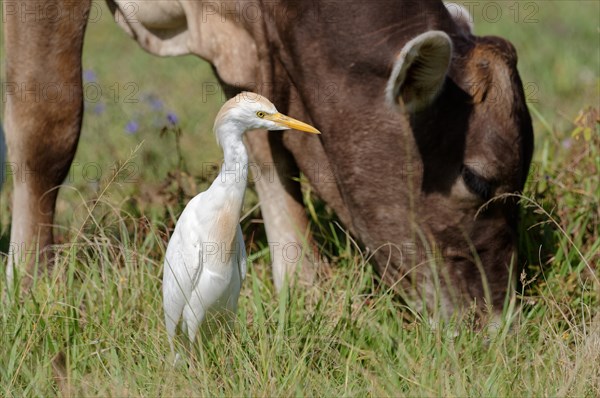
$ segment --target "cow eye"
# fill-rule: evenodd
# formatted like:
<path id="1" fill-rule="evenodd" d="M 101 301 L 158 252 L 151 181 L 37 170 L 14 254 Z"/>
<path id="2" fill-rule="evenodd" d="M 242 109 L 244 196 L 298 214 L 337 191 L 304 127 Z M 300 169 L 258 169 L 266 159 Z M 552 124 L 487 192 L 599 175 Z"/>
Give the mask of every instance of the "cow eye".
<path id="1" fill-rule="evenodd" d="M 473 193 L 477 195 L 486 201 L 490 199 L 492 195 L 493 188 L 493 184 L 467 166 L 463 164 L 461 172 L 462 177 L 468 189 Z"/>
<path id="2" fill-rule="evenodd" d="M 265 117 L 266 115 L 266 113 L 262 111 L 257 111 L 256 113 L 257 117 L 261 118 L 261 119 Z"/>

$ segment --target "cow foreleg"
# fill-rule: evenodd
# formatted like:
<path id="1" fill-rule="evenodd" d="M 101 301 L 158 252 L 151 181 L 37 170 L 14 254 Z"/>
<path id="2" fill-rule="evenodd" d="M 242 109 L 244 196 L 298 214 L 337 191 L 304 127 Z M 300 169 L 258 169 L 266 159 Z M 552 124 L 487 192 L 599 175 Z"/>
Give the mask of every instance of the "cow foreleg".
<path id="1" fill-rule="evenodd" d="M 246 136 L 252 160 L 255 163 L 252 168 L 261 172 L 254 176 L 255 184 L 261 203 L 261 209 L 270 249 L 273 271 L 273 278 L 275 286 L 278 291 L 283 287 L 287 277 L 291 280 L 297 275 L 297 281 L 305 285 L 313 285 L 316 274 L 316 263 L 320 260 L 315 256 L 310 237 L 308 221 L 302 201 L 300 186 L 293 178 L 298 176 L 298 170 L 292 156 L 283 145 L 280 134 L 263 131 L 257 131 Z"/>
<path id="2" fill-rule="evenodd" d="M 30 277 L 39 252 L 53 242 L 52 227 L 57 189 L 66 176 L 75 153 L 81 125 L 83 104 L 82 100 L 81 63 L 83 39 L 91 1 L 52 0 L 34 1 L 21 0 L 4 3 L 4 26 L 6 55 L 5 112 L 5 126 L 9 157 L 9 167 L 12 171 L 14 188 L 12 204 L 11 240 L 7 272 L 8 282 L 12 283 L 14 268 L 23 269 Z"/>

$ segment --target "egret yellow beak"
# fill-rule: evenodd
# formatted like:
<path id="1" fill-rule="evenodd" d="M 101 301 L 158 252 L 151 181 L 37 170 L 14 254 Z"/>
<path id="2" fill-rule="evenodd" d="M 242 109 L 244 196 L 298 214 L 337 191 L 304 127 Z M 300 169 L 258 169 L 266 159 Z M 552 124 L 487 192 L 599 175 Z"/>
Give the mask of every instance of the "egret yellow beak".
<path id="1" fill-rule="evenodd" d="M 281 126 L 298 130 L 315 134 L 321 134 L 319 130 L 310 125 L 300 121 L 287 116 L 280 113 L 276 113 L 271 115 L 266 115 L 265 118 L 274 122 Z"/>

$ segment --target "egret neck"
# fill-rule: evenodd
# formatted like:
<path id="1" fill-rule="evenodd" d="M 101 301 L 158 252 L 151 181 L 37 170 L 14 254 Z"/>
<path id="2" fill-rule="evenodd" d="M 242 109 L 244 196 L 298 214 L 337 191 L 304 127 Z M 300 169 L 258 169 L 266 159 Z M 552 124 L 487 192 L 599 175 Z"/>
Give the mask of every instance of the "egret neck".
<path id="1" fill-rule="evenodd" d="M 221 201 L 220 208 L 214 221 L 214 225 L 210 233 L 210 242 L 218 242 L 220 254 L 214 258 L 207 258 L 206 267 L 220 269 L 223 264 L 230 264 L 229 257 L 234 251 L 235 230 L 238 226 L 247 184 L 248 162 L 248 154 L 242 139 L 244 127 L 233 121 L 225 119 L 215 126 L 215 130 L 219 144 L 222 148 L 224 153 L 224 160 L 219 174 L 210 187 L 211 194 Z"/>
<path id="2" fill-rule="evenodd" d="M 224 154 L 224 161 L 219 174 L 215 182 L 224 187 L 234 190 L 243 201 L 243 194 L 247 184 L 248 162 L 248 153 L 242 138 L 243 132 L 238 132 L 244 128 L 233 122 L 226 121 L 216 126 L 216 132 L 220 146 L 222 147 Z"/>

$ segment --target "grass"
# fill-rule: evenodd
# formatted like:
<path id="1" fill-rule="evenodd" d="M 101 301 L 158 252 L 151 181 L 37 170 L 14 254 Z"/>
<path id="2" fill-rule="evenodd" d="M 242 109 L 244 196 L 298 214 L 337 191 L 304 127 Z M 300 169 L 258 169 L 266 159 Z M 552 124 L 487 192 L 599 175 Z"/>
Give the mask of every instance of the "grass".
<path id="1" fill-rule="evenodd" d="M 536 84 L 529 94 L 536 134 L 535 160 L 524 192 L 520 252 L 525 266 L 518 294 L 521 311 L 506 314 L 507 321 L 496 330 L 474 328 L 471 316 L 432 325 L 398 301 L 378 280 L 364 255 L 318 200 L 307 193 L 306 200 L 319 244 L 333 264 L 331 276 L 310 290 L 290 289 L 276 294 L 271 281 L 268 256 L 253 193 L 248 195 L 246 209 L 250 213 L 243 225 L 252 262 L 241 296 L 235 334 L 216 336 L 208 343 L 191 351 L 190 368 L 171 368 L 162 316 L 160 288 L 165 243 L 186 198 L 207 186 L 221 157 L 211 132 L 212 121 L 222 101 L 221 93 L 208 95 L 215 82 L 208 65 L 193 58 L 157 59 L 144 53 L 105 17 L 89 27 L 84 60 L 89 86 L 100 85 L 103 95 L 96 101 L 88 97 L 82 138 L 72 172 L 59 196 L 57 220 L 57 263 L 51 274 L 37 280 L 29 295 L 5 294 L 0 305 L 0 396 L 187 396 L 192 395 L 297 396 L 600 396 L 600 249 L 600 129 L 597 122 L 600 60 L 597 53 L 600 6 L 595 2 L 526 2 L 516 24 L 509 8 L 514 2 L 499 2 L 504 16 L 494 24 L 475 11 L 477 33 L 498 34 L 510 39 L 518 49 L 523 82 Z M 10 219 L 9 182 L 0 196 L 0 246 L 7 243 Z M 177 152 L 174 129 L 165 117 L 174 111 L 179 118 L 181 152 Z M 538 23 L 526 23 L 522 12 L 535 12 Z M 6 257 L 0 257 L 0 275 L 4 276 Z M 133 92 L 137 103 L 125 102 L 125 96 Z M 163 125 L 172 127 L 160 137 Z M 0 289 L 6 291 L 3 276 Z"/>

